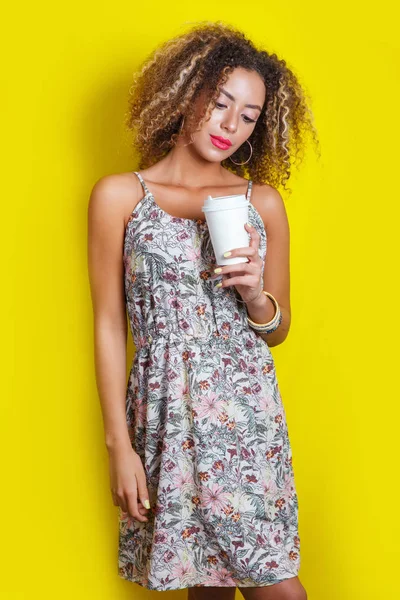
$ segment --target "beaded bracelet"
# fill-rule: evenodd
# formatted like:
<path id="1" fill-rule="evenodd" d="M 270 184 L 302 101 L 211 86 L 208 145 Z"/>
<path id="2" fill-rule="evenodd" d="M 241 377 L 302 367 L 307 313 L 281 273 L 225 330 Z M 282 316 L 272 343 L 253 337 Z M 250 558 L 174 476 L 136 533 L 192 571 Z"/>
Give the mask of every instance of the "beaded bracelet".
<path id="1" fill-rule="evenodd" d="M 275 306 L 275 313 L 273 318 L 269 322 L 261 324 L 253 321 L 248 317 L 247 318 L 249 325 L 256 331 L 263 333 L 270 333 L 276 330 L 280 324 L 282 320 L 282 314 L 278 303 L 274 296 L 268 292 L 261 290 L 265 295 L 271 299 Z"/>

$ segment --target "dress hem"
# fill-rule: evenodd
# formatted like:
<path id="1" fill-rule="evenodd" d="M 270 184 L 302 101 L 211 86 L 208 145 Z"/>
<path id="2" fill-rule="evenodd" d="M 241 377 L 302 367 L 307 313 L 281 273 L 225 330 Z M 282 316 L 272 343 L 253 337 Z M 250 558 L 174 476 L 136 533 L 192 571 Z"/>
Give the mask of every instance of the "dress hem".
<path id="1" fill-rule="evenodd" d="M 276 581 L 268 582 L 270 583 L 258 584 L 254 583 L 254 584 L 237 583 L 236 585 L 230 585 L 226 586 L 222 585 L 214 585 L 216 584 L 209 585 L 206 583 L 198 582 L 191 585 L 184 586 L 180 587 L 170 587 L 166 588 L 150 587 L 141 582 L 139 579 L 131 578 L 118 573 L 119 578 L 129 582 L 138 584 L 141 587 L 147 589 L 151 591 L 174 591 L 182 589 L 188 589 L 194 587 L 206 587 L 237 588 L 268 587 L 296 577 L 298 577 L 299 570 L 295 574 L 291 574 Z"/>

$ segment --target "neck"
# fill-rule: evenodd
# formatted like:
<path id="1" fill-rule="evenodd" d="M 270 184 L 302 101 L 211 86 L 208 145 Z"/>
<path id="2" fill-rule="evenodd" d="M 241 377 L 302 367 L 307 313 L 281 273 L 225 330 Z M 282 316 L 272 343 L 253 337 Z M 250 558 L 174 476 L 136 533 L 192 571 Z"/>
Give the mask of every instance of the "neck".
<path id="1" fill-rule="evenodd" d="M 210 185 L 217 184 L 221 184 L 221 179 L 225 179 L 228 171 L 222 166 L 220 162 L 210 162 L 199 155 L 190 145 L 184 146 L 184 142 L 180 142 L 173 147 L 166 157 L 161 160 L 163 172 L 168 174 L 168 180 L 172 185 L 183 186 L 186 188 L 198 189 L 203 188 L 205 184 Z"/>

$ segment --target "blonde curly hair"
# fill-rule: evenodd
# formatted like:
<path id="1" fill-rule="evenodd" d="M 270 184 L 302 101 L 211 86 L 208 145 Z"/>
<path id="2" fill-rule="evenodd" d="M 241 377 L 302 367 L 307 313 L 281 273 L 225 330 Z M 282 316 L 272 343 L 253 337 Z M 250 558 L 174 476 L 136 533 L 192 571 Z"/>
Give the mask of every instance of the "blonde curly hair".
<path id="1" fill-rule="evenodd" d="M 126 128 L 134 133 L 133 145 L 140 155 L 139 169 L 145 169 L 164 157 L 176 143 L 184 119 L 186 129 L 191 132 L 198 130 L 203 124 L 207 112 L 215 107 L 219 92 L 233 70 L 238 67 L 257 72 L 264 81 L 266 89 L 266 100 L 256 125 L 249 139 L 253 149 L 251 161 L 245 165 L 236 165 L 228 158 L 221 161 L 222 166 L 242 177 L 246 175 L 256 183 L 267 183 L 276 187 L 282 185 L 287 191 L 286 182 L 290 177 L 291 165 L 303 156 L 306 134 L 310 134 L 318 147 L 318 142 L 309 101 L 297 78 L 284 60 L 278 58 L 276 54 L 257 48 L 243 33 L 232 26 L 218 22 L 199 22 L 187 32 L 163 43 L 147 57 L 133 77 L 134 81 L 129 91 L 128 110 L 125 117 Z M 234 154 L 234 162 L 244 162 L 248 157 L 248 144 L 243 144 Z M 195 102 L 200 93 L 205 96 L 200 115 L 195 113 Z"/>

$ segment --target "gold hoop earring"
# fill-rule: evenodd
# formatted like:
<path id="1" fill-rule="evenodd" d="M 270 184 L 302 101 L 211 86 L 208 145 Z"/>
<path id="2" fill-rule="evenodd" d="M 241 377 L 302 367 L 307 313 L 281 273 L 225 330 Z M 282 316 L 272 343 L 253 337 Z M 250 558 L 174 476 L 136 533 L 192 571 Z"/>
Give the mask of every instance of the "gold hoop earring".
<path id="1" fill-rule="evenodd" d="M 246 141 L 250 146 L 251 150 L 249 158 L 246 161 L 242 163 L 239 163 L 235 162 L 230 156 L 229 158 L 233 163 L 240 166 L 246 164 L 250 159 L 252 155 L 253 151 L 253 149 L 251 144 L 247 139 Z"/>
<path id="2" fill-rule="evenodd" d="M 185 146 L 189 145 L 194 142 L 193 137 L 191 132 L 190 135 L 191 141 L 188 142 L 188 144 L 183 144 L 183 146 Z M 185 118 L 185 116 L 183 116 L 182 123 L 179 132 L 181 135 L 182 131 Z"/>

